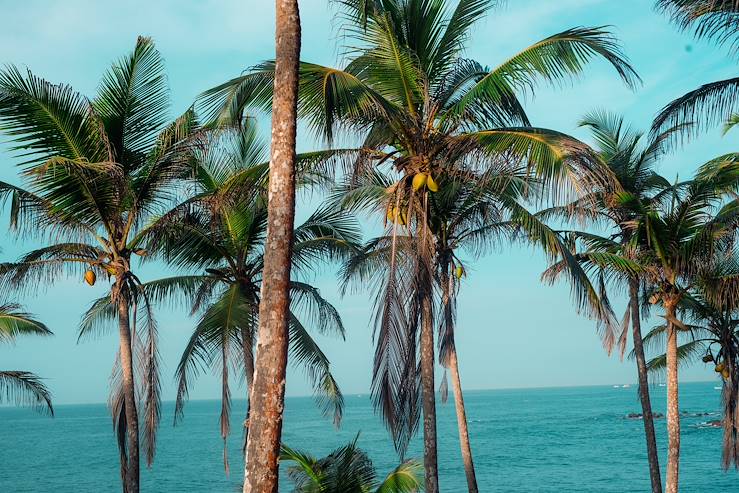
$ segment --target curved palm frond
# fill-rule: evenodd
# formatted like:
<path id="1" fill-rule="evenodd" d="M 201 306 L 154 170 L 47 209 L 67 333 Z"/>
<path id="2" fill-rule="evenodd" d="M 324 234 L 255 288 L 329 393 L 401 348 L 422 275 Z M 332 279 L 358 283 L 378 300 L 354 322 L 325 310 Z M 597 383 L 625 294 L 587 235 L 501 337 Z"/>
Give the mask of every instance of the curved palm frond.
<path id="1" fill-rule="evenodd" d="M 685 130 L 677 135 L 684 135 L 695 136 L 700 132 L 713 125 L 717 126 L 725 124 L 735 112 L 739 111 L 739 78 L 732 78 L 724 80 L 708 83 L 674 100 L 661 109 L 653 123 L 651 133 L 656 134 L 676 125 L 683 125 Z"/>
<path id="2" fill-rule="evenodd" d="M 37 376 L 32 373 L 21 371 L 0 371 L 0 402 L 10 402 L 18 405 L 29 406 L 41 412 L 47 412 L 53 416 L 54 412 L 51 400 L 51 395 L 48 389 Z"/>
<path id="3" fill-rule="evenodd" d="M 533 90 L 538 78 L 550 83 L 560 83 L 581 75 L 586 64 L 598 57 L 602 58 L 612 65 L 624 82 L 633 87 L 641 80 L 629 63 L 614 37 L 602 27 L 595 28 L 573 28 L 546 38 L 518 53 L 494 69 L 468 90 L 458 103 L 458 111 L 487 93 L 501 93 L 524 89 Z"/>
<path id="4" fill-rule="evenodd" d="M 52 333 L 45 324 L 37 320 L 30 314 L 22 311 L 20 305 L 10 303 L 0 304 L 0 342 L 7 341 L 13 341 L 16 337 L 26 335 L 52 335 Z"/>
<path id="5" fill-rule="evenodd" d="M 330 370 L 330 363 L 328 359 L 298 318 L 290 312 L 289 319 L 289 336 L 290 360 L 298 367 L 305 371 L 314 388 L 314 396 L 318 405 L 326 416 L 332 416 L 334 424 L 338 426 L 343 415 L 344 403 L 343 395 L 337 383 Z"/>
<path id="6" fill-rule="evenodd" d="M 720 45 L 728 44 L 734 52 L 739 46 L 739 3 L 735 0 L 656 0 L 657 9 L 668 14 L 674 23 L 684 30 L 693 29 L 696 37 L 714 40 Z"/>

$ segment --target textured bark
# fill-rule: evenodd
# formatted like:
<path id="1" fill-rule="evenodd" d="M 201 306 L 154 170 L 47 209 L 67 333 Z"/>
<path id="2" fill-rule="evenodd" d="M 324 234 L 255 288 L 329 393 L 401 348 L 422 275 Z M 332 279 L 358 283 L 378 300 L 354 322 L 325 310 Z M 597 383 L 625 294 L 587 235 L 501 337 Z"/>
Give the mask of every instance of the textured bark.
<path id="1" fill-rule="evenodd" d="M 128 298 L 125 292 L 121 292 L 118 298 L 118 310 L 121 368 L 127 426 L 127 453 L 128 457 L 124 493 L 139 493 L 139 444 L 138 421 L 133 370 L 132 339 L 130 327 Z"/>
<path id="2" fill-rule="evenodd" d="M 464 401 L 461 386 L 457 357 L 456 348 L 452 347 L 449 357 L 449 368 L 451 376 L 454 396 L 461 450 L 465 471 L 469 493 L 477 493 L 478 490 L 468 430 L 468 426 Z"/>
<path id="3" fill-rule="evenodd" d="M 425 485 L 425 493 L 438 493 L 437 439 L 435 398 L 434 367 L 435 360 L 434 353 L 434 343 L 432 317 L 431 295 L 429 292 L 423 299 L 423 315 L 420 342 L 421 364 L 422 401 L 423 409 L 424 451 Z"/>
<path id="4" fill-rule="evenodd" d="M 264 257 L 263 279 L 260 300 L 260 318 L 253 388 L 251 392 L 251 406 L 243 492 L 248 493 L 278 493 L 278 472 L 288 346 L 288 316 L 291 255 L 295 206 L 295 157 L 298 73 L 300 46 L 300 20 L 297 0 L 276 0 L 276 60 L 272 120 L 271 153 L 269 177 L 268 223 Z"/>
<path id="5" fill-rule="evenodd" d="M 633 343 L 638 372 L 639 392 L 640 397 L 650 473 L 652 493 L 662 493 L 662 487 L 653 416 L 649 392 L 648 375 L 641 331 L 639 303 L 639 280 L 631 280 L 630 285 L 630 305 Z"/>
<path id="6" fill-rule="evenodd" d="M 667 327 L 667 348 L 666 353 L 667 375 L 667 421 L 668 443 L 668 457 L 665 489 L 666 493 L 678 493 L 679 469 L 680 441 L 680 427 L 678 381 L 677 340 L 677 327 L 670 321 Z M 668 321 L 674 320 L 676 302 L 665 302 L 665 308 Z"/>

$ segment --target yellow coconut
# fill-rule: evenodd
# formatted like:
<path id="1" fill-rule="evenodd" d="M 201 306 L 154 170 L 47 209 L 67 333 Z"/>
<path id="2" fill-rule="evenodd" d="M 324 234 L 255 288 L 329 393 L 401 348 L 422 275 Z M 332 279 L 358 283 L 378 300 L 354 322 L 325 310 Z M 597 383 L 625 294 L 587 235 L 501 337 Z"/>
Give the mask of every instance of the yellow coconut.
<path id="1" fill-rule="evenodd" d="M 428 189 L 432 192 L 437 192 L 439 189 L 438 184 L 436 183 L 431 175 L 428 175 L 426 182 L 426 185 Z"/>
<path id="2" fill-rule="evenodd" d="M 398 210 L 396 216 L 398 224 L 405 226 L 407 222 L 406 218 L 406 214 L 402 210 Z"/>
<path id="3" fill-rule="evenodd" d="M 412 187 L 414 191 L 418 191 L 420 189 L 425 185 L 426 185 L 428 176 L 426 173 L 417 173 L 413 178 L 412 183 Z"/>
<path id="4" fill-rule="evenodd" d="M 725 369 L 725 364 L 723 363 L 718 363 L 715 367 L 715 372 L 720 373 Z"/>
<path id="5" fill-rule="evenodd" d="M 84 279 L 86 283 L 92 286 L 95 284 L 96 280 L 96 276 L 95 272 L 91 270 L 87 270 L 84 275 Z"/>
<path id="6" fill-rule="evenodd" d="M 390 222 L 397 223 L 401 225 L 406 225 L 406 215 L 402 210 L 397 207 L 393 207 L 388 209 L 387 217 Z"/>
<path id="7" fill-rule="evenodd" d="M 461 279 L 464 274 L 464 268 L 460 265 L 456 267 L 455 272 L 455 276 L 458 278 L 456 279 Z"/>
<path id="8" fill-rule="evenodd" d="M 730 373 L 728 369 L 729 368 L 724 368 L 722 372 L 722 375 L 724 379 L 728 379 L 730 377 Z"/>

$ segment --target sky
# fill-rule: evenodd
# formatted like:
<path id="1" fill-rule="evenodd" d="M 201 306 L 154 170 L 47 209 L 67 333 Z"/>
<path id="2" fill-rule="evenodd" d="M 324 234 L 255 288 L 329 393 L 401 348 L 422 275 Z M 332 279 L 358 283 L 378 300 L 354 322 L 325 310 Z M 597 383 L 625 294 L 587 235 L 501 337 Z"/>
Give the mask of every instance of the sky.
<path id="1" fill-rule="evenodd" d="M 266 0 L 145 1 L 73 0 L 58 2 L 0 0 L 4 20 L 0 36 L 0 64 L 15 64 L 53 82 L 64 82 L 92 98 L 105 68 L 132 49 L 138 35 L 151 36 L 165 59 L 172 99 L 172 117 L 186 109 L 201 92 L 274 55 L 274 3 Z M 517 0 L 494 10 L 474 29 L 465 55 L 492 67 L 543 37 L 577 26 L 610 26 L 644 82 L 635 90 L 627 89 L 606 62 L 593 62 L 579 80 L 558 88 L 539 86 L 525 105 L 533 124 L 569 133 L 589 143 L 588 134 L 576 125 L 580 117 L 597 108 L 623 114 L 635 129 L 648 129 L 654 116 L 666 103 L 703 83 L 735 75 L 737 64 L 724 50 L 680 32 L 653 9 L 649 0 Z M 505 246 L 481 259 L 466 264 L 468 272 L 459 297 L 457 343 L 463 387 L 469 389 L 620 384 L 636 382 L 635 364 L 604 353 L 593 323 L 575 313 L 567 284 L 548 286 L 539 281 L 547 262 L 534 249 Z M 19 301 L 53 330 L 55 337 L 21 339 L 14 345 L 0 347 L 0 368 L 30 370 L 45 378 L 57 404 L 106 401 L 110 371 L 118 343 L 114 330 L 98 339 L 77 344 L 77 327 L 83 311 L 105 291 L 102 283 L 90 288 L 81 279 L 63 278 L 24 297 L 0 292 L 0 301 Z M 341 297 L 337 290 L 335 272 L 338 266 L 329 266 L 312 279 L 324 296 L 337 306 L 346 326 L 346 341 L 317 336 L 344 393 L 367 394 L 370 384 L 373 350 L 371 325 L 372 297 L 368 291 Z M 326 0 L 301 0 L 302 60 L 328 65 L 338 64 L 342 41 L 332 8 Z M 163 396 L 167 400 L 175 398 L 174 369 L 195 323 L 184 311 L 161 306 L 157 311 L 161 340 Z M 688 177 L 702 162 L 733 149 L 736 137 L 713 130 L 665 157 L 657 170 L 670 179 Z M 11 261 L 36 244 L 6 234 L 0 237 L 0 261 Z M 192 385 L 191 399 L 219 398 L 219 385 L 215 377 L 203 376 Z M 0 180 L 18 183 L 16 159 L 0 142 Z M 287 395 L 308 395 L 311 388 L 299 370 L 289 369 Z M 713 379 L 712 369 L 699 363 L 682 371 L 683 381 Z M 172 274 L 163 265 L 143 266 L 140 277 L 145 281 Z M 301 128 L 298 138 L 299 151 L 322 146 Z M 303 197 L 298 206 L 298 219 L 307 217 L 317 201 Z M 1 212 L 0 230 L 6 231 L 8 208 Z M 623 299 L 617 297 L 617 311 L 624 310 Z M 235 398 L 244 393 L 243 389 L 233 388 Z M 262 130 L 269 135 L 266 119 Z M 644 323 L 645 330 L 657 321 Z"/>

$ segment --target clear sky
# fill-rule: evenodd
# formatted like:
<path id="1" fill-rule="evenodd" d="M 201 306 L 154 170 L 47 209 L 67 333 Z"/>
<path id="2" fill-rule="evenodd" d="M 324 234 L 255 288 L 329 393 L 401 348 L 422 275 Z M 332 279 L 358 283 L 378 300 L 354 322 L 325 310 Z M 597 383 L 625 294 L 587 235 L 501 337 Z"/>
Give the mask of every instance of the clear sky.
<path id="1" fill-rule="evenodd" d="M 133 49 L 137 34 L 152 36 L 166 61 L 173 103 L 172 116 L 187 108 L 198 93 L 236 75 L 253 64 L 273 56 L 274 3 L 268 0 L 148 1 L 71 0 L 55 2 L 0 0 L 4 21 L 0 36 L 0 62 L 26 66 L 50 81 L 67 83 L 92 97 L 103 72 L 113 60 Z M 736 75 L 737 64 L 723 50 L 680 33 L 652 8 L 652 0 L 516 0 L 490 13 L 474 32 L 467 55 L 491 67 L 541 38 L 572 27 L 610 25 L 645 83 L 636 91 L 627 90 L 606 63 L 594 62 L 583 79 L 560 89 L 540 87 L 525 105 L 534 124 L 588 138 L 576 125 L 580 116 L 599 107 L 624 114 L 634 127 L 646 129 L 661 106 L 702 83 Z M 602 350 L 593 323 L 577 315 L 571 305 L 568 285 L 544 286 L 538 279 L 546 264 L 542 257 L 531 249 L 504 248 L 470 266 L 459 300 L 458 346 L 463 386 L 470 389 L 608 384 L 635 382 L 634 363 L 607 356 Z M 0 300 L 21 301 L 57 333 L 54 338 L 21 340 L 14 346 L 0 346 L 0 368 L 32 370 L 47 379 L 56 403 L 101 402 L 107 398 L 108 379 L 117 345 L 115 333 L 81 345 L 76 343 L 77 322 L 90 301 L 103 294 L 103 286 L 90 287 L 76 279 L 60 279 L 54 286 L 22 299 L 0 292 Z M 314 279 L 324 295 L 337 305 L 348 329 L 346 342 L 318 337 L 345 393 L 366 393 L 369 387 L 373 348 L 369 323 L 371 304 L 368 293 L 339 298 L 332 267 Z M 334 65 L 341 41 L 327 0 L 300 0 L 303 29 L 302 60 Z M 174 398 L 173 370 L 195 322 L 182 313 L 162 308 L 159 313 L 165 400 Z M 712 157 L 735 148 L 736 134 L 724 138 L 716 131 L 666 157 L 659 170 L 668 178 L 687 177 L 696 167 Z M 0 259 L 8 262 L 33 245 L 2 235 Z M 191 398 L 218 398 L 217 380 L 203 377 L 192 386 Z M 0 179 L 17 183 L 14 159 L 0 143 Z M 304 395 L 311 391 L 300 373 L 291 369 L 288 379 L 288 395 Z M 682 371 L 683 380 L 712 379 L 712 372 L 701 364 Z M 160 265 L 144 267 L 141 278 L 147 280 L 168 272 Z M 309 150 L 319 145 L 303 132 L 299 136 L 300 150 Z M 303 199 L 298 214 L 304 218 L 313 206 Z M 0 227 L 6 232 L 6 208 Z"/>

